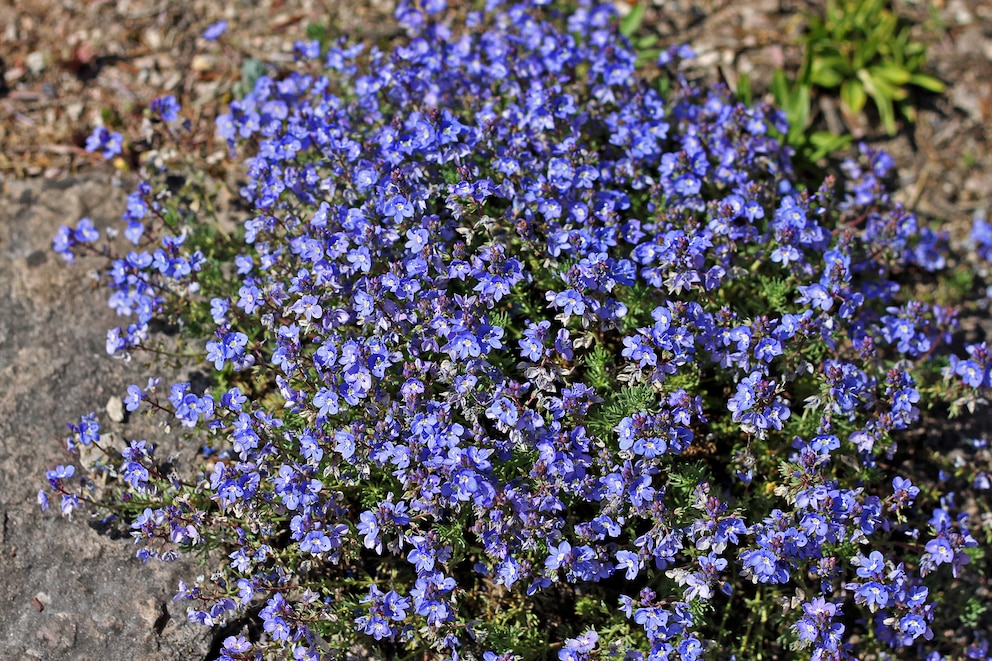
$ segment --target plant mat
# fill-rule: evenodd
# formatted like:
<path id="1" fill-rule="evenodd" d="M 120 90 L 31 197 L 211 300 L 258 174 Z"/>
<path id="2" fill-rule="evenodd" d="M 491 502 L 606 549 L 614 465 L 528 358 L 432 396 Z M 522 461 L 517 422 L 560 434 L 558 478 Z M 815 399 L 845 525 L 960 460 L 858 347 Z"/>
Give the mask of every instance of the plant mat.
<path id="1" fill-rule="evenodd" d="M 360 40 L 383 41 L 395 37 L 389 0 L 355 1 L 269 0 L 220 4 L 211 1 L 133 0 L 78 2 L 29 0 L 0 5 L 0 145 L 0 177 L 42 177 L 59 181 L 81 171 L 107 168 L 98 154 L 87 153 L 82 147 L 92 127 L 100 124 L 124 134 L 128 149 L 110 165 L 124 172 L 134 171 L 143 145 L 142 120 L 149 100 L 165 94 L 176 95 L 194 126 L 194 142 L 223 164 L 227 148 L 213 136 L 213 119 L 236 94 L 247 59 L 275 65 L 291 60 L 293 42 L 319 30 Z M 832 130 L 847 131 L 890 152 L 898 163 L 901 199 L 924 219 L 942 221 L 956 239 L 964 237 L 974 215 L 986 216 L 992 204 L 992 4 L 976 0 L 929 3 L 897 2 L 895 11 L 917 22 L 917 37 L 928 44 L 929 70 L 949 86 L 945 95 L 920 97 L 918 121 L 890 139 L 869 119 L 853 125 L 838 123 L 830 96 L 816 99 L 820 120 Z M 663 43 L 689 43 L 699 55 L 689 73 L 732 84 L 746 72 L 759 95 L 767 90 L 776 67 L 795 72 L 803 56 L 794 41 L 801 29 L 803 12 L 817 11 L 821 4 L 775 0 L 723 1 L 654 0 L 643 29 L 656 32 Z M 943 428 L 938 444 L 967 431 L 988 431 L 987 419 Z M 223 19 L 229 27 L 220 41 L 204 40 L 202 30 Z M 988 326 L 985 320 L 972 320 L 976 326 Z M 987 595 L 988 585 L 975 588 Z"/>

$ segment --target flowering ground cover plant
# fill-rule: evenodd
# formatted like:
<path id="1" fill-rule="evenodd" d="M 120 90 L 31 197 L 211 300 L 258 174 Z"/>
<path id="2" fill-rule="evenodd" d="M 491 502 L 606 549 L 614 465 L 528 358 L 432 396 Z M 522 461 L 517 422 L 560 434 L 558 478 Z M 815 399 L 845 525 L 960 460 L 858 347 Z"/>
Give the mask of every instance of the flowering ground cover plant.
<path id="1" fill-rule="evenodd" d="M 131 532 L 143 560 L 203 552 L 213 572 L 178 588 L 194 622 L 232 629 L 220 659 L 344 657 L 506 659 L 987 658 L 985 606 L 967 596 L 987 578 L 984 556 L 992 524 L 969 513 L 962 502 L 988 487 L 989 452 L 981 438 L 971 444 L 972 458 L 923 483 L 899 466 L 924 454 L 911 434 L 926 416 L 984 405 L 992 354 L 984 343 L 955 349 L 956 309 L 976 287 L 972 270 L 952 270 L 947 241 L 891 200 L 883 183 L 892 159 L 867 149 L 836 179 L 811 186 L 792 175 L 789 150 L 769 135 L 786 133 L 781 116 L 765 106 L 744 106 L 723 89 L 697 90 L 676 72 L 683 48 L 660 57 L 665 94 L 638 77 L 633 54 L 609 5 L 490 1 L 468 14 L 448 11 L 443 0 L 399 4 L 409 40 L 391 53 L 340 43 L 299 42 L 297 67 L 263 77 L 218 120 L 218 132 L 246 161 L 248 218 L 235 236 L 220 232 L 202 203 L 199 179 L 152 168 L 129 199 L 122 236 L 100 234 L 87 218 L 58 232 L 54 248 L 70 261 L 81 251 L 105 256 L 111 306 L 130 321 L 108 334 L 107 351 L 118 356 L 161 346 L 163 326 L 181 329 L 182 352 L 214 368 L 205 391 L 186 383 L 131 385 L 124 404 L 186 431 L 202 448 L 201 461 L 186 466 L 158 457 L 148 439 L 131 439 L 119 459 L 58 466 L 47 474 L 50 488 L 65 515 L 87 502 L 105 507 Z M 101 445 L 99 421 L 90 414 L 71 427 L 70 452 Z M 153 103 L 152 117 L 176 135 L 182 109 L 170 97 Z M 119 150 L 115 136 L 95 132 L 92 149 Z M 975 242 L 986 252 L 992 232 L 977 224 Z M 973 642 L 942 635 L 963 628 L 979 632 Z M 97 497 L 96 473 L 118 486 Z"/>

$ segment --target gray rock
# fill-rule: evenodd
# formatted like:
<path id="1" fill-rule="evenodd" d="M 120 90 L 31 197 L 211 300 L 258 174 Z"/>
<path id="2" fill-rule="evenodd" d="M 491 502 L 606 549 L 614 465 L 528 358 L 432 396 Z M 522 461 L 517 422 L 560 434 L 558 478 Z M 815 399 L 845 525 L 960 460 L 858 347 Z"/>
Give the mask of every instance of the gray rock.
<path id="1" fill-rule="evenodd" d="M 118 423 L 125 421 L 125 415 L 124 404 L 122 398 L 118 396 L 111 396 L 108 400 L 105 408 L 107 415 L 111 421 Z"/>
<path id="2" fill-rule="evenodd" d="M 119 397 L 130 383 L 145 383 L 138 365 L 126 365 L 105 355 L 105 332 L 118 323 L 106 304 L 106 295 L 87 277 L 85 260 L 70 268 L 51 252 L 51 239 L 59 224 L 73 224 L 82 216 L 90 216 L 100 228 L 120 217 L 126 190 L 113 186 L 108 177 L 91 177 L 53 182 L 38 180 L 1 182 L 0 201 L 0 577 L 0 659 L 184 661 L 207 658 L 213 631 L 186 621 L 184 605 L 171 602 L 178 580 L 192 578 L 198 571 L 193 561 L 140 563 L 128 539 L 112 539 L 91 526 L 93 515 L 77 510 L 70 522 L 60 517 L 56 503 L 43 515 L 35 498 L 44 481 L 44 471 L 73 459 L 64 452 L 65 424 L 89 412 L 99 411 L 104 430 L 128 439 L 147 433 L 137 420 L 114 424 L 103 411 L 110 397 Z"/>

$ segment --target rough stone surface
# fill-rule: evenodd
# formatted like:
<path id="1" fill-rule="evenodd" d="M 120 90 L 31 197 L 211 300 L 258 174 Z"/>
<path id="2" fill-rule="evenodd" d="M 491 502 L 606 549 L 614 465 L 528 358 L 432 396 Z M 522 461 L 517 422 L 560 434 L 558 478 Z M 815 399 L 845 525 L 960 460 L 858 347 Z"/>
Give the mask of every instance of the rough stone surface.
<path id="1" fill-rule="evenodd" d="M 35 498 L 44 481 L 44 471 L 73 459 L 64 452 L 65 424 L 89 412 L 99 412 L 105 429 L 130 439 L 139 433 L 141 421 L 113 424 L 103 412 L 110 397 L 120 395 L 130 382 L 141 382 L 137 365 L 125 365 L 106 356 L 104 345 L 107 330 L 117 324 L 103 294 L 87 276 L 86 260 L 68 268 L 49 250 L 56 227 L 88 215 L 102 228 L 119 216 L 126 192 L 104 175 L 55 181 L 6 181 L 0 194 L 0 578 L 0 659 L 185 661 L 208 658 L 211 630 L 186 622 L 184 605 L 171 602 L 178 581 L 196 575 L 197 567 L 191 562 L 140 564 L 127 540 L 113 539 L 90 526 L 92 515 L 78 510 L 68 522 L 59 515 L 57 503 L 43 515 Z"/>

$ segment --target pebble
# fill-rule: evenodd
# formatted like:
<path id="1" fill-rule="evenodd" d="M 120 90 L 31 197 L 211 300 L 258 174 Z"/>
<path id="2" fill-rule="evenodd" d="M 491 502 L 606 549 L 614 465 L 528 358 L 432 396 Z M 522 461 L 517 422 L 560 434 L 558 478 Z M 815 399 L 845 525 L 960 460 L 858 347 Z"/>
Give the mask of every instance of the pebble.
<path id="1" fill-rule="evenodd" d="M 106 405 L 106 412 L 111 420 L 118 423 L 123 422 L 125 417 L 123 401 L 120 397 L 115 396 L 111 396 Z"/>
<path id="2" fill-rule="evenodd" d="M 974 21 L 974 17 L 966 4 L 960 0 L 951 0 L 945 8 L 944 15 L 950 15 L 953 21 L 958 25 L 968 25 Z"/>
<path id="3" fill-rule="evenodd" d="M 46 66 L 46 60 L 45 53 L 41 51 L 33 51 L 26 56 L 25 60 L 25 64 L 28 70 L 31 74 L 36 76 L 45 70 Z"/>
<path id="4" fill-rule="evenodd" d="M 70 120 L 74 122 L 78 122 L 84 110 L 84 103 L 80 102 L 74 102 L 68 104 L 66 107 L 66 113 Z"/>
<path id="5" fill-rule="evenodd" d="M 145 31 L 143 36 L 146 45 L 153 51 L 157 50 L 162 46 L 163 42 L 162 33 L 153 28 Z"/>
<path id="6" fill-rule="evenodd" d="M 198 54 L 193 57 L 191 64 L 191 68 L 195 71 L 200 72 L 204 72 L 212 70 L 215 65 L 215 59 L 210 56 L 202 54 Z"/>

